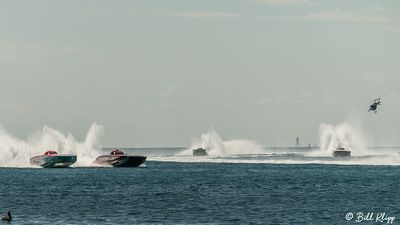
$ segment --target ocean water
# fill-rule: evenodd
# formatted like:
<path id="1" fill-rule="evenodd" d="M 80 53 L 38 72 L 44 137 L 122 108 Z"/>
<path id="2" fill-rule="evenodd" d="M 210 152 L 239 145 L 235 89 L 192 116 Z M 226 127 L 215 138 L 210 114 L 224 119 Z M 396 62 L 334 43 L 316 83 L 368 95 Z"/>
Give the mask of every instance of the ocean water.
<path id="1" fill-rule="evenodd" d="M 22 168 L 0 168 L 0 210 L 5 213 L 10 209 L 14 218 L 11 224 L 388 224 L 372 221 L 355 222 L 356 213 L 382 213 L 395 218 L 393 224 L 400 224 L 400 168 L 391 155 L 367 156 L 354 157 L 350 159 L 334 160 L 330 157 L 312 156 L 302 153 L 251 154 L 197 157 L 176 154 L 180 149 L 165 151 L 149 151 L 146 167 L 132 168 L 117 168 L 85 167 L 62 169 Z M 350 212 L 354 214 L 353 220 L 347 221 L 344 216 Z"/>

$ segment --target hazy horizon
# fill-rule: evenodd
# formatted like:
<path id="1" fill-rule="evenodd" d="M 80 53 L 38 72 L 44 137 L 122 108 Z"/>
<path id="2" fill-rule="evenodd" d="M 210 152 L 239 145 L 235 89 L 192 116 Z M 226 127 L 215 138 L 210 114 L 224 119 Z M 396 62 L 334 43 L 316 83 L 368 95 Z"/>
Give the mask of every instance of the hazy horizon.
<path id="1" fill-rule="evenodd" d="M 66 134 L 70 132 L 77 140 L 83 140 L 93 122 L 104 126 L 103 147 L 159 147 L 190 146 L 193 140 L 213 127 L 223 140 L 249 139 L 263 146 L 294 146 L 297 135 L 303 146 L 319 144 L 319 129 L 322 124 L 338 125 L 344 123 L 351 125 L 363 138 L 369 146 L 400 146 L 400 62 L 400 2 L 395 0 L 379 1 L 250 0 L 154 1 L 59 1 L 41 0 L 32 2 L 20 1 L 2 1 L 0 10 L 0 124 L 11 136 L 23 139 L 47 126 Z M 371 99 L 382 97 L 383 103 L 377 114 L 367 112 Z"/>

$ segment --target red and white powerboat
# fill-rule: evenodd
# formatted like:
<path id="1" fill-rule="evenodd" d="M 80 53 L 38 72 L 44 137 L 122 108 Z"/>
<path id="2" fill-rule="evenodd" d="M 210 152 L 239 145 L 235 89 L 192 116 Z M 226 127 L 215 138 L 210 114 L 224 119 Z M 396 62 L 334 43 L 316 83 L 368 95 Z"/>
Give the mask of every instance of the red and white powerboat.
<path id="1" fill-rule="evenodd" d="M 102 155 L 96 158 L 95 162 L 102 165 L 109 165 L 115 167 L 137 167 L 145 162 L 146 158 L 145 156 L 134 155 L 130 156 L 120 150 L 114 150 L 108 155 Z"/>

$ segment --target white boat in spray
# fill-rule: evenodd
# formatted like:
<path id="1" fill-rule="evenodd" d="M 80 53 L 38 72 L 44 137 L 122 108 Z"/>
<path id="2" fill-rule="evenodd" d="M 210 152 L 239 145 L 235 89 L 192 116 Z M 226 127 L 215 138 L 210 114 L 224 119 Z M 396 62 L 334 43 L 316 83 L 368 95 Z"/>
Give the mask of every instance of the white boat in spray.
<path id="1" fill-rule="evenodd" d="M 208 154 L 206 150 L 207 149 L 201 148 L 197 148 L 192 150 L 193 152 L 193 156 L 207 156 Z"/>
<path id="2" fill-rule="evenodd" d="M 332 151 L 332 156 L 337 157 L 349 157 L 351 156 L 351 152 L 350 150 L 346 150 L 346 149 L 340 146 L 337 149 Z"/>
<path id="3" fill-rule="evenodd" d="M 114 150 L 108 155 L 102 155 L 96 158 L 95 162 L 102 165 L 109 165 L 115 167 L 137 167 L 145 163 L 147 157 L 145 156 L 133 155 L 128 155 L 122 151 L 117 149 L 118 150 Z"/>

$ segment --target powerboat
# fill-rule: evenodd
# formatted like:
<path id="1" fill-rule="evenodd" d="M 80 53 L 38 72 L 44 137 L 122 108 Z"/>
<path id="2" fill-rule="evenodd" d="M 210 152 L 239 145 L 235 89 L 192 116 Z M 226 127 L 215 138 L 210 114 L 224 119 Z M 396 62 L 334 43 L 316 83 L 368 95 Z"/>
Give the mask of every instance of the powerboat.
<path id="1" fill-rule="evenodd" d="M 206 150 L 207 149 L 201 148 L 195 148 L 197 149 L 193 149 L 193 156 L 207 156 L 208 154 Z"/>
<path id="2" fill-rule="evenodd" d="M 338 147 L 337 149 L 332 151 L 332 155 L 335 157 L 350 157 L 351 153 L 351 151 L 350 150 L 346 150 L 346 149 L 342 147 Z"/>
<path id="3" fill-rule="evenodd" d="M 46 168 L 63 168 L 68 167 L 77 161 L 77 157 L 76 155 L 62 154 L 58 154 L 56 151 L 52 150 L 47 150 L 43 155 L 35 156 L 30 158 L 30 164 L 43 167 Z"/>
<path id="4" fill-rule="evenodd" d="M 108 155 L 102 155 L 96 158 L 95 162 L 102 165 L 107 165 L 115 167 L 137 167 L 145 162 L 146 158 L 145 156 L 141 156 L 137 155 L 130 156 L 120 150 L 114 150 Z"/>

